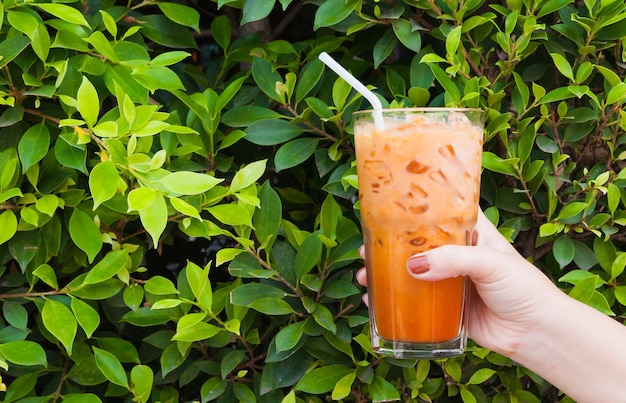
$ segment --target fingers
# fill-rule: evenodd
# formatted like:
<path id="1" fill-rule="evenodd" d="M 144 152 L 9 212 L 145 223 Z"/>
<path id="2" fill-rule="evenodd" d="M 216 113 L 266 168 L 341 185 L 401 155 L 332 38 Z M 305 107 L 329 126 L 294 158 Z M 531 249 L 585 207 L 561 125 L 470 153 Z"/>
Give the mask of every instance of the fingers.
<path id="1" fill-rule="evenodd" d="M 408 259 L 407 264 L 408 271 L 415 277 L 424 280 L 432 281 L 461 276 L 468 276 L 474 281 L 479 282 L 483 282 L 497 274 L 503 265 L 511 263 L 506 261 L 511 259 L 511 257 L 494 249 L 478 246 L 473 247 L 457 245 L 445 245 L 421 254 L 415 255 Z"/>
<path id="2" fill-rule="evenodd" d="M 362 286 L 367 286 L 367 280 L 366 271 L 365 267 L 362 267 L 362 268 L 358 270 L 355 276 L 356 279 L 358 283 Z"/>

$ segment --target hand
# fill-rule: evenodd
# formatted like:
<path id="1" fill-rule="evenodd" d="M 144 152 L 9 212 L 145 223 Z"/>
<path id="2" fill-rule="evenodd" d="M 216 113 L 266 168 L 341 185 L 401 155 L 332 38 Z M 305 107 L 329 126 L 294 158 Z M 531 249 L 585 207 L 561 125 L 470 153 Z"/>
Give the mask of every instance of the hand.
<path id="1" fill-rule="evenodd" d="M 468 327 L 469 337 L 482 346 L 509 356 L 515 353 L 520 343 L 540 321 L 545 309 L 550 309 L 550 298 L 561 298 L 565 295 L 540 271 L 533 265 L 522 257 L 508 241 L 502 236 L 481 211 L 475 229 L 475 246 L 446 245 L 411 257 L 407 262 L 407 268 L 413 277 L 421 280 L 434 281 L 457 276 L 468 276 L 472 281 L 472 292 L 470 293 Z M 366 274 L 364 268 L 357 272 L 356 279 L 362 285 L 366 285 Z"/>

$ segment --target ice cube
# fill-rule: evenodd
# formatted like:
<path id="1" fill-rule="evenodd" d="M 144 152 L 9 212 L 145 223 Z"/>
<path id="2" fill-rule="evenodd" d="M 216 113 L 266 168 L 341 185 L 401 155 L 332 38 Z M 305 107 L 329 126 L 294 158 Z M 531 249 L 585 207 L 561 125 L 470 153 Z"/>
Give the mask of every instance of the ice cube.
<path id="1" fill-rule="evenodd" d="M 422 174 L 428 171 L 428 166 L 421 163 L 415 160 L 412 160 L 406 167 L 406 171 L 407 171 L 414 174 Z"/>
<path id="2" fill-rule="evenodd" d="M 438 151 L 443 157 L 451 160 L 456 158 L 455 150 L 454 149 L 452 145 L 448 144 L 439 148 Z"/>
<path id="3" fill-rule="evenodd" d="M 411 183 L 410 188 L 412 194 L 418 197 L 424 198 L 428 197 L 428 193 L 421 187 L 418 185 L 414 183 Z"/>
<path id="4" fill-rule="evenodd" d="M 448 114 L 447 119 L 448 123 L 463 125 L 469 125 L 470 121 L 467 116 L 466 116 L 462 113 L 450 112 L 452 113 Z"/>
<path id="5" fill-rule="evenodd" d="M 422 246 L 426 244 L 427 243 L 427 239 L 423 237 L 418 237 L 409 241 L 410 244 L 414 246 Z"/>
<path id="6" fill-rule="evenodd" d="M 418 205 L 409 207 L 409 211 L 412 213 L 417 215 L 425 213 L 429 208 L 429 206 L 425 204 L 423 205 Z"/>
<path id="7" fill-rule="evenodd" d="M 437 171 L 432 171 L 428 174 L 429 178 L 435 182 L 436 182 L 443 185 L 447 185 L 448 183 L 447 179 L 444 173 L 440 170 L 435 170 Z"/>

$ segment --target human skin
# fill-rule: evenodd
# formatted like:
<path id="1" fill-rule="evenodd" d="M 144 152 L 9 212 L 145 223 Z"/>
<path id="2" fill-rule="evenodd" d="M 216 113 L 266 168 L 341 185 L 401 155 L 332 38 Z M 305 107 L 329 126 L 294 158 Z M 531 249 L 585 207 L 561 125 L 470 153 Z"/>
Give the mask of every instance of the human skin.
<path id="1" fill-rule="evenodd" d="M 481 212 L 475 231 L 476 246 L 445 245 L 411 257 L 407 262 L 407 269 L 412 276 L 422 280 L 433 281 L 460 276 L 469 276 L 473 285 L 469 311 L 469 337 L 484 347 L 502 354 L 533 371 L 580 403 L 604 401 L 609 402 L 626 402 L 626 327 L 611 318 L 563 293 L 537 268 L 521 256 Z M 366 285 L 365 271 L 361 268 L 356 277 L 360 284 Z"/>

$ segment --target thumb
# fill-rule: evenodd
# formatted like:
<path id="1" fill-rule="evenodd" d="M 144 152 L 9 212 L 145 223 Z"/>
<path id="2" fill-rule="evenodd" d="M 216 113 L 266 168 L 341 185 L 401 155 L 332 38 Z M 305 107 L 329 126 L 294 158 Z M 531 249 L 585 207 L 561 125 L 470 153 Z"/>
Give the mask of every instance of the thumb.
<path id="1" fill-rule="evenodd" d="M 506 274 L 503 268 L 510 264 L 511 256 L 491 248 L 480 246 L 446 245 L 415 255 L 409 258 L 406 263 L 407 269 L 412 276 L 421 280 L 433 281 L 460 276 L 467 276 L 477 283 L 491 282 Z"/>

